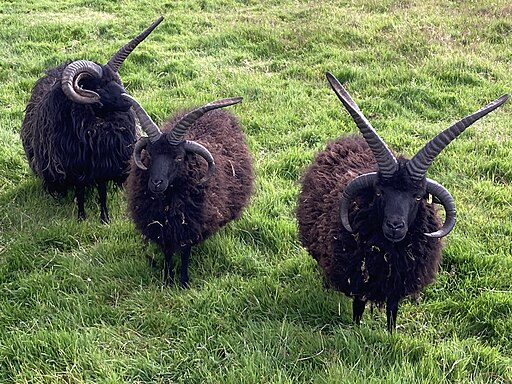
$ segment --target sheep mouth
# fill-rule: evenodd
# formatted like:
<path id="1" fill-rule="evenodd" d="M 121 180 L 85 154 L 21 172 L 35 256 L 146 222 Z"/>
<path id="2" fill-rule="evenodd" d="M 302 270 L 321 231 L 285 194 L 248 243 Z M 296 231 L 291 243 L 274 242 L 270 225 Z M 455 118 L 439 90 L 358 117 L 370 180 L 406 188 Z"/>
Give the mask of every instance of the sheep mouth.
<path id="1" fill-rule="evenodd" d="M 150 186 L 149 189 L 154 196 L 160 197 L 164 196 L 165 192 L 166 192 L 167 188 L 157 187 Z"/>
<path id="2" fill-rule="evenodd" d="M 397 243 L 401 241 L 406 237 L 407 231 L 393 230 L 387 230 L 383 232 L 386 239 L 394 243 Z"/>

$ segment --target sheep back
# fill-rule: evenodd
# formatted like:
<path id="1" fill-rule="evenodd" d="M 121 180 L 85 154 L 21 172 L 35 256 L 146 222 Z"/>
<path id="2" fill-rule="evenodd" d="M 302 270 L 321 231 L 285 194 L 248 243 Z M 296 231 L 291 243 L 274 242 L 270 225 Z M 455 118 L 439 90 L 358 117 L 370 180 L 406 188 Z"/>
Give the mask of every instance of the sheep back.
<path id="1" fill-rule="evenodd" d="M 440 228 L 440 221 L 433 205 L 422 201 L 415 220 L 404 240 L 398 243 L 392 243 L 384 237 L 376 207 L 372 205 L 374 192 L 372 188 L 362 190 L 350 208 L 349 217 L 353 225 L 354 233 L 350 233 L 342 226 L 339 208 L 340 199 L 346 185 L 358 175 L 378 170 L 373 154 L 364 139 L 360 136 L 341 137 L 327 145 L 326 149 L 317 154 L 312 165 L 308 168 L 304 175 L 296 213 L 298 220 L 300 241 L 317 261 L 329 285 L 351 297 L 356 297 L 382 304 L 391 295 L 398 299 L 418 292 L 435 278 L 441 258 L 441 239 L 427 237 L 423 233 L 430 233 Z M 399 161 L 402 166 L 405 161 L 402 157 Z"/>
<path id="2" fill-rule="evenodd" d="M 163 197 L 155 197 L 148 189 L 149 172 L 132 165 L 130 174 L 127 181 L 128 207 L 136 227 L 143 235 L 159 244 L 162 248 L 174 251 L 186 245 L 197 244 L 232 220 L 240 217 L 243 208 L 247 205 L 253 190 L 254 175 L 252 167 L 252 159 L 237 118 L 227 110 L 214 110 L 204 115 L 191 126 L 184 139 L 198 142 L 207 148 L 212 154 L 216 164 L 216 170 L 213 176 L 204 184 L 200 186 L 199 181 L 207 172 L 207 164 L 201 157 L 188 153 L 184 165 Z M 162 126 L 163 133 L 169 131 L 186 112 L 180 112 Z M 143 151 L 142 160 L 149 167 L 149 160 Z"/>

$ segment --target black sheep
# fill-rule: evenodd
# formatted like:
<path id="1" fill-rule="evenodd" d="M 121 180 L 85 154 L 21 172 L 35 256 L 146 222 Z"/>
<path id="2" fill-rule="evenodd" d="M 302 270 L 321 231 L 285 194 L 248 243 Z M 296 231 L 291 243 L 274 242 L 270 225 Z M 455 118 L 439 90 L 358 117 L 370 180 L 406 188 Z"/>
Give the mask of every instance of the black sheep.
<path id="1" fill-rule="evenodd" d="M 126 99 L 131 101 L 144 131 L 149 135 L 137 141 L 134 152 L 134 161 L 137 166 L 132 167 L 127 182 L 128 206 L 136 227 L 143 235 L 158 244 L 165 256 L 164 269 L 164 282 L 171 284 L 173 280 L 174 268 L 172 259 L 175 252 L 181 252 L 180 284 L 184 287 L 189 285 L 188 267 L 192 245 L 199 243 L 228 223 L 240 216 L 243 208 L 247 205 L 253 190 L 254 175 L 251 156 L 237 118 L 227 111 L 214 110 L 240 102 L 241 98 L 225 99 L 210 103 L 187 113 L 178 113 L 164 124 L 161 131 L 134 99 L 127 95 Z"/>
<path id="2" fill-rule="evenodd" d="M 45 76 L 38 80 L 33 88 L 22 125 L 21 137 L 29 164 L 34 173 L 42 179 L 44 188 L 54 197 L 64 197 L 69 189 L 74 189 L 77 202 L 79 219 L 85 219 L 86 215 L 84 207 L 85 191 L 88 186 L 96 185 L 99 193 L 102 222 L 109 222 L 109 217 L 106 203 L 107 197 L 107 185 L 110 180 L 118 184 L 125 181 L 134 144 L 138 137 L 135 120 L 130 103 L 124 100 L 121 96 L 125 91 L 118 73 L 120 66 L 133 49 L 149 35 L 164 18 L 160 17 L 144 31 L 125 45 L 104 66 L 91 61 L 79 60 L 48 70 Z"/>
<path id="3" fill-rule="evenodd" d="M 387 328 L 391 333 L 395 328 L 399 301 L 404 297 L 418 293 L 435 278 L 441 258 L 441 238 L 449 233 L 455 224 L 455 204 L 449 192 L 439 184 L 425 177 L 426 172 L 436 156 L 467 127 L 505 102 L 509 95 L 503 96 L 475 113 L 461 120 L 432 139 L 410 160 L 401 157 L 397 159 L 378 135 L 347 92 L 332 74 L 328 73 L 327 77 L 333 89 L 351 115 L 363 136 L 342 137 L 328 144 L 325 150 L 317 154 L 315 160 L 304 175 L 297 210 L 300 240 L 318 263 L 326 278 L 327 284 L 353 298 L 353 320 L 359 324 L 367 301 L 373 302 L 380 306 L 386 303 L 387 315 Z M 447 213 L 443 226 L 429 195 L 433 202 L 442 204 Z"/>

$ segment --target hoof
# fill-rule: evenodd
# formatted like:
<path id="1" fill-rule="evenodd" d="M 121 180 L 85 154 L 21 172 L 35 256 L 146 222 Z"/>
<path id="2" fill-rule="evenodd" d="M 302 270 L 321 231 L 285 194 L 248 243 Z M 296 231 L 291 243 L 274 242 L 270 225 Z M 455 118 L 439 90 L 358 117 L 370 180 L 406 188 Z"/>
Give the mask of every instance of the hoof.
<path id="1" fill-rule="evenodd" d="M 103 224 L 108 224 L 110 223 L 110 219 L 108 215 L 103 216 L 103 214 L 100 218 L 100 222 Z"/>

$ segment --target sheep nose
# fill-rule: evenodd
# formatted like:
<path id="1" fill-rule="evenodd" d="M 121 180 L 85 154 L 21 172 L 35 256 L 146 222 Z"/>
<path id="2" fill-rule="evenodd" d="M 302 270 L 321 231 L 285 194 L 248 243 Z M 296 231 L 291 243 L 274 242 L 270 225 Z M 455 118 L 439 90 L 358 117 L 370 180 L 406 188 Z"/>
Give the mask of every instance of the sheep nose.
<path id="1" fill-rule="evenodd" d="M 395 220 L 387 220 L 386 222 L 386 226 L 391 229 L 394 230 L 396 230 L 404 228 L 405 224 L 403 220 L 397 219 L 393 219 Z"/>
<path id="2" fill-rule="evenodd" d="M 163 180 L 152 180 L 152 184 L 153 183 L 155 187 L 159 187 L 163 182 Z"/>

